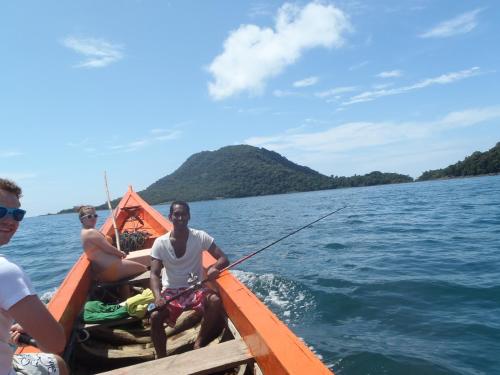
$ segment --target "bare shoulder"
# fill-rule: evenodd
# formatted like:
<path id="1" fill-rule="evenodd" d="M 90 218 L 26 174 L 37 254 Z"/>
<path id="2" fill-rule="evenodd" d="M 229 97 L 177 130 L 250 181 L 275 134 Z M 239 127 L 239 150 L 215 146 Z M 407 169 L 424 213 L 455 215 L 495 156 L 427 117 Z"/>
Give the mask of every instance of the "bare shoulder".
<path id="1" fill-rule="evenodd" d="M 81 237 L 83 240 L 87 239 L 91 239 L 101 237 L 101 235 L 99 231 L 94 228 L 90 228 L 92 229 L 83 229 L 81 233 Z"/>

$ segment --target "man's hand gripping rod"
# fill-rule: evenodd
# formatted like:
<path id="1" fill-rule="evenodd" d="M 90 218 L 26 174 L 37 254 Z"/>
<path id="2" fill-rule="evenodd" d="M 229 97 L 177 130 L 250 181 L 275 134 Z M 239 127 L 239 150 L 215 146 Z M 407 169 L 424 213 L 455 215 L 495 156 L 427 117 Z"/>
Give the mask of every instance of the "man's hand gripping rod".
<path id="1" fill-rule="evenodd" d="M 224 272 L 238 265 L 261 252 L 281 241 L 312 225 L 342 210 L 348 206 L 344 206 L 323 216 L 316 220 L 305 225 L 286 235 L 264 247 L 248 255 L 243 257 L 229 265 L 220 271 L 218 277 Z M 147 309 L 148 313 L 160 310 L 171 302 L 177 299 L 182 296 L 200 288 L 204 284 L 210 280 L 206 278 L 200 281 L 196 281 L 197 279 L 196 275 L 191 274 L 190 277 L 191 282 L 195 282 L 191 286 L 172 296 L 165 301 L 165 305 L 158 307 L 153 303 L 149 304 Z"/>

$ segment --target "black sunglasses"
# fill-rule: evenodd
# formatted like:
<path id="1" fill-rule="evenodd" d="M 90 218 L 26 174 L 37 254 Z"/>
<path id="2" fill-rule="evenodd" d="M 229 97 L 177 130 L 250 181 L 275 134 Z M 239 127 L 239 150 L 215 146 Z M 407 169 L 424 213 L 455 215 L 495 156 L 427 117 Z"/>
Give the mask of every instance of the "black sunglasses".
<path id="1" fill-rule="evenodd" d="M 97 218 L 98 216 L 98 214 L 89 214 L 82 216 L 81 219 L 88 218 L 86 219 Z"/>
<path id="2" fill-rule="evenodd" d="M 18 208 L 9 208 L 1 206 L 0 207 L 0 219 L 1 219 L 7 216 L 8 214 L 12 216 L 13 219 L 19 222 L 23 220 L 24 216 L 26 213 L 26 211 Z"/>

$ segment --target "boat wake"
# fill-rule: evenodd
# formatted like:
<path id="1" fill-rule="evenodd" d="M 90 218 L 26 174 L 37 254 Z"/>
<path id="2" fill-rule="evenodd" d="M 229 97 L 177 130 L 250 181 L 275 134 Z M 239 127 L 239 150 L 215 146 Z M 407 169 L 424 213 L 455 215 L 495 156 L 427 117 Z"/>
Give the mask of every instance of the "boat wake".
<path id="1" fill-rule="evenodd" d="M 263 302 L 286 323 L 292 326 L 297 324 L 308 315 L 309 312 L 314 311 L 316 306 L 314 296 L 306 290 L 298 283 L 280 276 L 269 274 L 257 274 L 250 272 L 234 270 L 233 274 L 257 295 L 259 299 Z"/>
<path id="2" fill-rule="evenodd" d="M 45 304 L 49 303 L 52 298 L 56 292 L 57 290 L 57 288 L 54 288 L 54 289 L 47 291 L 46 291 L 40 296 L 40 300 Z"/>

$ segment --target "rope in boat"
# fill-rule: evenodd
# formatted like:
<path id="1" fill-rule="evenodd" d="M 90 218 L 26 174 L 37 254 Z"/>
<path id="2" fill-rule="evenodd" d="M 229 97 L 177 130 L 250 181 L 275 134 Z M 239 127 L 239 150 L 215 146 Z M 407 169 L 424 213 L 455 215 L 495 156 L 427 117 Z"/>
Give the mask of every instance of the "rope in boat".
<path id="1" fill-rule="evenodd" d="M 122 251 L 128 254 L 132 251 L 142 249 L 146 241 L 150 236 L 149 232 L 138 230 L 134 231 L 125 231 L 119 235 L 119 240 Z"/>

